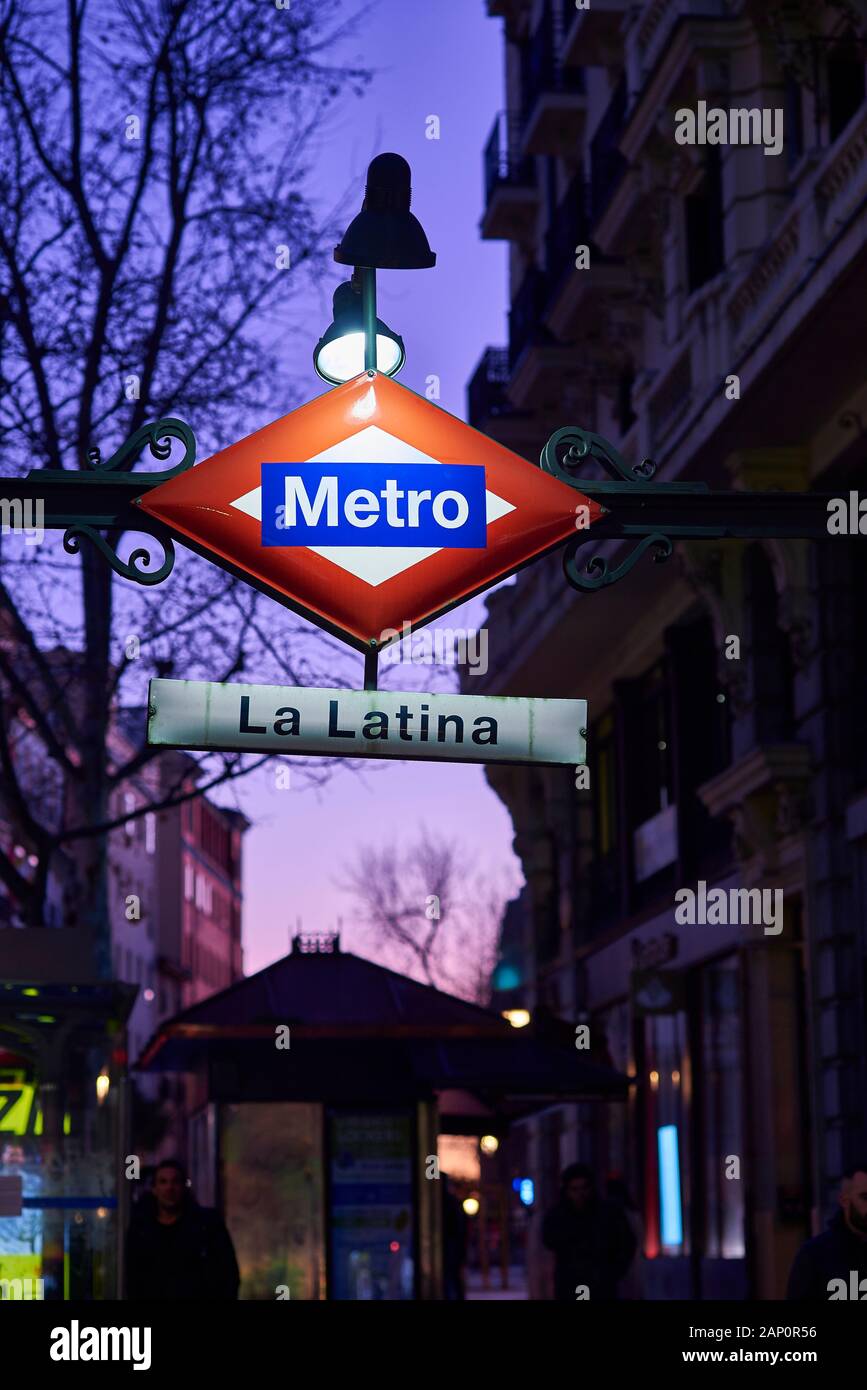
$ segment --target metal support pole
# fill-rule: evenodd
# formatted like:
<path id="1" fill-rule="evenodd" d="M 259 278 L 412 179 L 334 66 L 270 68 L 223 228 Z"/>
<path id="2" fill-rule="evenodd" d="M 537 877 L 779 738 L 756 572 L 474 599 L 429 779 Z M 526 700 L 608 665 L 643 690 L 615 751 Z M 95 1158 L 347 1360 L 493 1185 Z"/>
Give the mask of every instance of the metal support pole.
<path id="1" fill-rule="evenodd" d="M 376 690 L 378 687 L 378 648 L 374 647 L 365 651 L 364 670 L 364 690 Z"/>
<path id="2" fill-rule="evenodd" d="M 365 342 L 364 357 L 364 370 L 375 370 L 377 365 L 376 336 L 376 271 L 372 268 L 360 267 L 358 272 L 361 278 L 362 300 L 362 310 Z"/>

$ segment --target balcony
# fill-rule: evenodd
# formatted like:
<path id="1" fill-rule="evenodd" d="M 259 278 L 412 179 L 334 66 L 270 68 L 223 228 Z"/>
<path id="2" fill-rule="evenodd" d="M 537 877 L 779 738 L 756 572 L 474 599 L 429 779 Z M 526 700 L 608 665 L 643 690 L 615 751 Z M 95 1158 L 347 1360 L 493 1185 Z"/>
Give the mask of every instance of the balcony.
<path id="1" fill-rule="evenodd" d="M 631 35 L 632 42 L 627 44 L 627 62 L 635 91 L 644 83 L 670 44 L 673 31 L 681 19 L 714 20 L 728 17 L 730 8 L 728 0 L 651 0 L 651 4 L 646 4 Z"/>
<path id="2" fill-rule="evenodd" d="M 550 2 L 545 8 L 541 22 L 521 53 L 522 71 L 521 75 L 523 134 L 523 149 L 525 153 L 551 155 L 567 158 L 576 157 L 583 133 L 586 114 L 585 78 L 582 69 L 564 66 L 559 55 L 558 22 L 555 27 L 555 12 Z"/>
<path id="3" fill-rule="evenodd" d="M 577 11 L 572 3 L 564 14 L 564 33 L 561 53 L 564 64 L 580 64 L 599 67 L 618 67 L 622 63 L 623 49 L 620 27 L 625 14 L 633 7 L 630 0 L 592 0 L 589 8 Z"/>
<path id="4" fill-rule="evenodd" d="M 520 357 L 527 347 L 547 335 L 542 323 L 547 297 L 546 277 L 540 267 L 531 267 L 527 272 L 509 310 L 509 368 L 513 371 Z"/>
<path id="5" fill-rule="evenodd" d="M 467 388 L 467 417 L 470 424 L 499 443 L 526 458 L 536 461 L 541 447 L 539 422 L 528 412 L 517 410 L 508 397 L 507 389 L 510 378 L 509 353 L 507 348 L 487 347 Z"/>
<path id="6" fill-rule="evenodd" d="M 512 113 L 501 112 L 496 118 L 484 151 L 485 210 L 481 222 L 482 238 L 521 241 L 531 235 L 538 210 L 539 196 L 535 160 L 518 152 L 520 126 L 518 117 Z"/>
<path id="7" fill-rule="evenodd" d="M 513 301 L 509 316 L 509 365 L 512 376 L 509 394 L 513 403 L 521 409 L 537 409 L 557 405 L 569 366 L 570 350 L 559 344 L 544 321 L 549 295 L 548 276 L 538 267 L 530 267 Z"/>
<path id="8" fill-rule="evenodd" d="M 572 181 L 553 218 L 546 237 L 546 275 L 549 291 L 546 322 L 558 338 L 569 341 L 580 331 L 582 336 L 599 329 L 600 323 L 588 310 L 588 299 L 598 294 L 608 298 L 628 289 L 628 273 L 624 267 L 606 260 L 592 243 L 590 231 L 590 186 L 579 177 Z M 580 268 L 576 265 L 576 250 L 582 246 L 588 247 L 589 264 Z"/>
<path id="9" fill-rule="evenodd" d="M 523 0 L 487 0 L 487 17 L 501 17 L 505 19 L 508 26 L 515 24 L 523 8 Z"/>
<path id="10" fill-rule="evenodd" d="M 590 200 L 593 224 L 602 217 L 613 195 L 627 168 L 627 162 L 619 147 L 619 137 L 624 126 L 627 107 L 627 89 L 625 75 L 618 84 L 590 142 L 590 156 L 591 178 Z"/>
<path id="11" fill-rule="evenodd" d="M 556 297 L 557 290 L 562 280 L 576 271 L 576 255 L 578 247 L 589 243 L 588 190 L 583 178 L 579 176 L 572 180 L 552 219 L 545 238 L 547 276 L 552 298 Z"/>

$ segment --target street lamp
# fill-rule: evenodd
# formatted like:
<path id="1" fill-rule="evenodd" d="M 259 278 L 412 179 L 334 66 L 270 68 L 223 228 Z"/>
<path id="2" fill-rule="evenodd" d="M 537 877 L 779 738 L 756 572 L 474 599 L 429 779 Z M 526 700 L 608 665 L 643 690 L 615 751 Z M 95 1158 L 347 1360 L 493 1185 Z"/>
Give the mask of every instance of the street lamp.
<path id="1" fill-rule="evenodd" d="M 385 269 L 410 269 L 431 268 L 437 263 L 421 224 L 410 211 L 411 195 L 411 170 L 406 160 L 396 153 L 384 153 L 374 158 L 368 167 L 365 196 L 361 212 L 352 221 L 334 252 L 334 259 L 338 264 Z"/>
<path id="2" fill-rule="evenodd" d="M 368 168 L 364 202 L 360 213 L 353 219 L 333 253 L 336 263 L 354 267 L 353 281 L 361 290 L 361 330 L 363 334 L 363 362 L 359 370 L 388 370 L 378 364 L 381 349 L 387 359 L 399 343 L 400 359 L 387 374 L 393 375 L 403 363 L 403 343 L 376 318 L 376 269 L 410 269 L 431 268 L 437 263 L 421 224 L 411 212 L 411 170 L 406 160 L 396 153 L 384 153 L 373 159 Z M 336 373 L 345 370 L 348 362 L 356 360 L 357 347 L 343 341 L 347 331 L 332 332 L 337 326 L 337 298 L 335 294 L 335 322 L 321 340 L 314 355 L 317 372 L 327 380 L 341 381 L 351 379 Z M 348 296 L 342 294 L 340 306 L 349 310 Z M 331 365 L 335 375 L 325 375 Z M 387 340 L 381 346 L 380 335 Z"/>
<path id="3" fill-rule="evenodd" d="M 319 340 L 313 354 L 314 366 L 319 376 L 331 384 L 342 384 L 360 374 L 365 368 L 365 336 L 361 284 L 354 279 L 337 286 L 333 299 L 333 322 Z M 403 340 L 378 318 L 375 322 L 376 334 L 376 370 L 389 377 L 396 375 L 404 364 L 405 354 Z"/>

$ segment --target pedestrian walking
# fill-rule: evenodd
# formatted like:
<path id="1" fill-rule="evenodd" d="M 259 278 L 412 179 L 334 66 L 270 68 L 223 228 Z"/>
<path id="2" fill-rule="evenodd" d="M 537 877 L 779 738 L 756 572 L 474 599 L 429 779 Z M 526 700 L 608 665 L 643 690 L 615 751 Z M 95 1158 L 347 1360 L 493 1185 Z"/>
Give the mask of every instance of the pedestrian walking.
<path id="1" fill-rule="evenodd" d="M 156 1166 L 151 1190 L 143 1194 L 134 1208 L 127 1240 L 127 1297 L 131 1300 L 229 1300 L 237 1298 L 240 1279 L 234 1248 L 226 1227 L 215 1211 L 199 1206 L 189 1188 L 185 1168 L 175 1159 L 166 1159 Z"/>
<path id="2" fill-rule="evenodd" d="M 852 1298 L 860 1300 L 867 1298 L 867 1155 L 845 1170 L 838 1195 L 840 1209 L 832 1219 L 826 1231 L 804 1243 L 796 1256 L 790 1273 L 786 1296 L 788 1300 L 833 1301 Z"/>
<path id="3" fill-rule="evenodd" d="M 637 1242 L 622 1210 L 617 1204 L 597 1197 L 591 1168 L 576 1162 L 562 1172 L 560 1200 L 544 1217 L 542 1236 L 543 1244 L 555 1254 L 555 1300 L 571 1302 L 584 1298 L 597 1301 L 618 1299 L 618 1284 L 625 1275 L 635 1254 Z"/>

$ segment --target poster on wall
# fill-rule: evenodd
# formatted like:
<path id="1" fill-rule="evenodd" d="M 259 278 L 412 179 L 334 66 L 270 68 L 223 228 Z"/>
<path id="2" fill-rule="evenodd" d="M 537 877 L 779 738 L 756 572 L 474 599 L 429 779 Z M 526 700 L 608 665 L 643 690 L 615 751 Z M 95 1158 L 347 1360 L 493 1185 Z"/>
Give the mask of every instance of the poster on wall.
<path id="1" fill-rule="evenodd" d="M 330 1116 L 330 1183 L 328 1223 L 331 1241 L 330 1297 L 337 1300 L 410 1300 L 414 1293 L 414 1244 L 413 1139 L 411 1112 L 365 1112 L 332 1112 Z"/>

